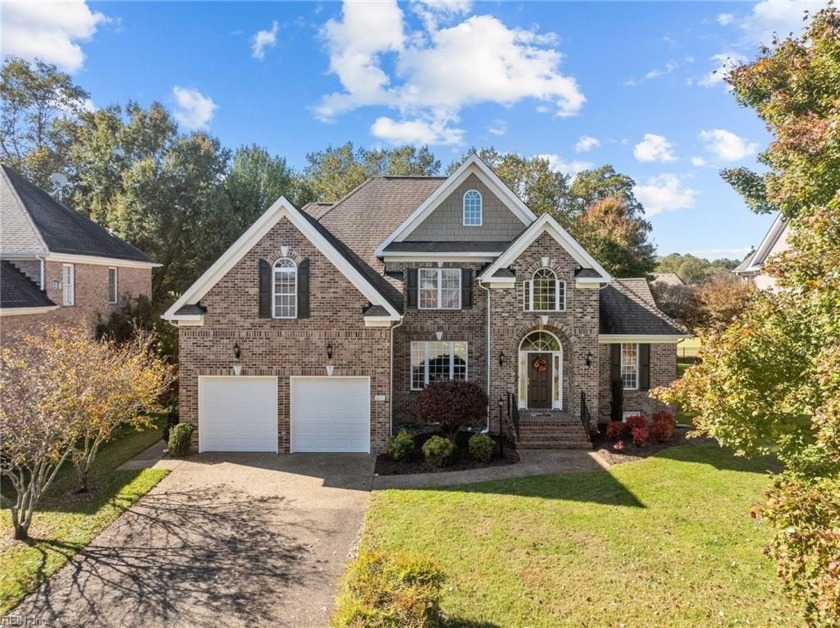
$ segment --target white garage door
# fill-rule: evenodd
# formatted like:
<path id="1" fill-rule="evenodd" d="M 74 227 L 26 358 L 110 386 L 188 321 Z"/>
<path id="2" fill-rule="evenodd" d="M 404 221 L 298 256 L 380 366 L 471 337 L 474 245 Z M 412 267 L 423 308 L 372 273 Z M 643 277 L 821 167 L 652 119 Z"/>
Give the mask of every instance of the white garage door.
<path id="1" fill-rule="evenodd" d="M 276 377 L 199 377 L 199 451 L 254 452 L 277 452 L 278 443 L 277 408 L 278 382 Z"/>
<path id="2" fill-rule="evenodd" d="M 370 453 L 370 379 L 366 377 L 293 377 L 290 384 L 291 390 L 291 452 L 349 452 Z"/>

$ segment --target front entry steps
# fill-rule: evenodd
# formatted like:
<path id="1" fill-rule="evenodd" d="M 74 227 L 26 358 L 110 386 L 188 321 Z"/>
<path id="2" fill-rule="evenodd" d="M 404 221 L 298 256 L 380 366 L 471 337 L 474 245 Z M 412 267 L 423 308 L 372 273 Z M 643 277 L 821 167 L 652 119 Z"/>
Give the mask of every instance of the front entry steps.
<path id="1" fill-rule="evenodd" d="M 588 433 L 580 420 L 568 414 L 558 410 L 531 410 L 519 409 L 519 436 L 517 440 L 517 447 L 521 449 L 592 449 L 592 444 Z"/>

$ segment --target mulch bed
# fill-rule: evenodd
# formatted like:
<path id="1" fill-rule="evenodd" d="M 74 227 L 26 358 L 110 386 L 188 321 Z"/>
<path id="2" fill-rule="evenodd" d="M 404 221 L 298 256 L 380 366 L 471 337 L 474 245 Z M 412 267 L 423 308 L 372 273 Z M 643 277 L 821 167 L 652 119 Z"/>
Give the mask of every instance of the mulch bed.
<path id="1" fill-rule="evenodd" d="M 641 460 L 670 447 L 689 444 L 707 444 L 715 441 L 708 438 L 687 438 L 687 434 L 691 429 L 683 427 L 678 427 L 672 440 L 666 443 L 658 443 L 651 441 L 639 448 L 633 444 L 631 439 L 624 439 L 625 449 L 620 453 L 613 450 L 614 441 L 601 434 L 593 438 L 593 445 L 596 454 L 608 464 L 612 465 Z"/>
<path id="2" fill-rule="evenodd" d="M 475 469 L 514 464 L 519 462 L 519 457 L 512 445 L 506 441 L 503 449 L 505 457 L 498 457 L 498 450 L 493 458 L 487 463 L 478 462 L 471 458 L 467 446 L 467 440 L 472 434 L 461 434 L 458 439 L 457 446 L 452 462 L 447 466 L 440 468 L 430 466 L 426 463 L 421 450 L 423 443 L 436 433 L 426 433 L 415 436 L 415 451 L 404 460 L 394 461 L 386 454 L 380 454 L 377 458 L 374 473 L 378 475 L 396 475 L 434 473 Z"/>

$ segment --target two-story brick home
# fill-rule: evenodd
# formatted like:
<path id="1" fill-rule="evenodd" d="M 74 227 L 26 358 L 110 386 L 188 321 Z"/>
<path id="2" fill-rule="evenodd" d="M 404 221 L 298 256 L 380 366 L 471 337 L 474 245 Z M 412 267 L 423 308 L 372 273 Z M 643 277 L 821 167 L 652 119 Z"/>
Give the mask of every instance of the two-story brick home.
<path id="1" fill-rule="evenodd" d="M 147 255 L 110 233 L 103 227 L 65 205 L 6 166 L 0 166 L 0 332 L 4 341 L 9 331 L 24 329 L 32 331 L 49 322 L 64 324 L 94 324 L 98 315 L 106 317 L 118 307 L 123 296 L 150 296 L 152 267 L 157 266 Z"/>
<path id="2" fill-rule="evenodd" d="M 163 316 L 180 327 L 180 419 L 196 425 L 199 451 L 382 452 L 390 434 L 414 421 L 413 406 L 419 392 L 429 383 L 444 379 L 468 379 L 485 387 L 490 399 L 486 428 L 496 431 L 518 412 L 520 446 L 543 447 L 588 444 L 588 431 L 609 419 L 611 377 L 624 381 L 624 411 L 651 413 L 657 406 L 646 391 L 671 382 L 676 376 L 676 343 L 686 333 L 655 308 L 646 280 L 615 280 L 550 216 L 537 217 L 479 158 L 471 157 L 449 177 L 373 177 L 335 204 L 314 203 L 300 210 L 281 197 Z"/>

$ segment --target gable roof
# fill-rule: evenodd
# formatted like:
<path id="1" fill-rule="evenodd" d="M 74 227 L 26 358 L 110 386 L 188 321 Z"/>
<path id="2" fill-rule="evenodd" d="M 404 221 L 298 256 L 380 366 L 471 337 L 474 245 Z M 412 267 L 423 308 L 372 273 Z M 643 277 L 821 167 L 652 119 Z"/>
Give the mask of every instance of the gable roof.
<path id="1" fill-rule="evenodd" d="M 536 218 L 535 214 L 508 188 L 490 168 L 479 159 L 477 155 L 473 154 L 412 212 L 379 246 L 376 251 L 376 255 L 381 257 L 388 246 L 394 241 L 401 242 L 420 224 L 460 185 L 472 174 L 478 177 L 487 187 L 496 192 L 498 197 L 525 226 L 531 224 Z"/>
<path id="2" fill-rule="evenodd" d="M 773 252 L 777 244 L 785 234 L 788 228 L 788 224 L 780 212 L 759 245 L 751 255 L 735 268 L 732 272 L 736 274 L 752 274 L 759 273 L 767 260 Z"/>
<path id="3" fill-rule="evenodd" d="M 583 269 L 594 271 L 595 275 L 588 273 L 578 275 L 575 280 L 587 283 L 608 283 L 613 279 L 587 251 L 568 234 L 556 220 L 548 214 L 544 214 L 519 235 L 499 257 L 482 272 L 479 278 L 484 279 L 491 277 L 499 270 L 512 264 L 541 234 L 546 233 L 556 240 Z"/>
<path id="4" fill-rule="evenodd" d="M 201 317 L 200 310 L 190 306 L 198 306 L 201 298 L 227 274 L 245 255 L 260 240 L 283 218 L 287 219 L 374 305 L 381 305 L 393 320 L 400 320 L 401 298 L 385 279 L 361 260 L 312 216 L 296 208 L 284 197 L 280 197 L 235 243 L 195 282 L 183 294 L 167 311 L 162 317 L 170 321 L 193 320 Z"/>
<path id="5" fill-rule="evenodd" d="M 732 271 L 735 274 L 740 274 L 746 272 L 752 272 L 747 270 L 750 266 L 755 253 L 754 249 L 743 259 L 739 265 L 735 267 Z"/>
<path id="6" fill-rule="evenodd" d="M 58 306 L 27 277 L 9 261 L 3 259 L 0 263 L 0 309 L 29 308 L 54 308 Z"/>
<path id="7" fill-rule="evenodd" d="M 642 279 L 617 279 L 611 284 L 600 290 L 599 301 L 599 334 L 610 336 L 650 336 L 683 337 L 688 336 L 685 330 L 656 308 L 651 294 L 649 301 L 635 291 L 640 288 L 642 281 L 646 286 L 647 280 Z M 645 293 L 650 294 L 649 287 Z"/>
<path id="8" fill-rule="evenodd" d="M 90 256 L 152 264 L 151 258 L 90 219 L 57 201 L 52 196 L 3 165 L 0 180 L 0 191 L 4 199 L 1 205 L 3 226 L 2 251 L 7 254 L 12 253 L 34 255 L 43 255 L 55 253 Z M 6 224 L 10 225 L 10 231 L 6 233 Z"/>

